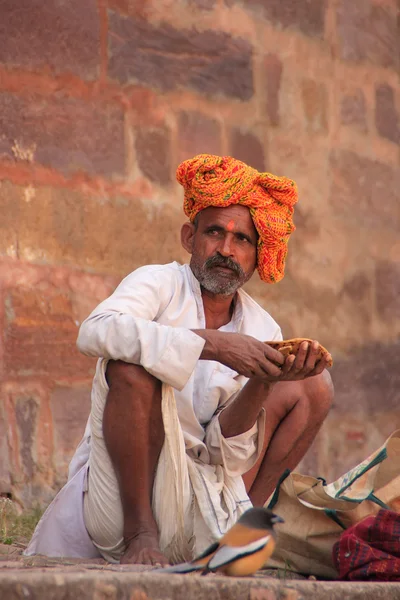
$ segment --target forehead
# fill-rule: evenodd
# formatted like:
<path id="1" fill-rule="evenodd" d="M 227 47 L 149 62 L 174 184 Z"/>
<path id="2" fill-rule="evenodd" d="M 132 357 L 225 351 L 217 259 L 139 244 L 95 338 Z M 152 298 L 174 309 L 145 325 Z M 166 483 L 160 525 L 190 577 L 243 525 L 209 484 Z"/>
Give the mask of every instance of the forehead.
<path id="1" fill-rule="evenodd" d="M 232 205 L 228 207 L 209 207 L 203 210 L 199 214 L 199 221 L 203 227 L 213 224 L 217 224 L 233 231 L 240 231 L 246 233 L 254 233 L 256 236 L 256 230 L 248 207 L 241 205 Z"/>

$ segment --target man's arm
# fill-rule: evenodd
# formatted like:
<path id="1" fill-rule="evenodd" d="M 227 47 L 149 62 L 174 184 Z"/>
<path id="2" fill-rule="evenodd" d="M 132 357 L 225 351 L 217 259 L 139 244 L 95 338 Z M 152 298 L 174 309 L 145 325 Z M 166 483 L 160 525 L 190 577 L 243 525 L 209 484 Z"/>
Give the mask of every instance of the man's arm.
<path id="1" fill-rule="evenodd" d="M 193 371 L 204 346 L 204 340 L 186 328 L 165 326 L 154 321 L 168 303 L 174 291 L 174 283 L 171 279 L 171 272 L 161 269 L 139 269 L 124 279 L 111 296 L 99 305 L 81 325 L 77 342 L 78 350 L 89 356 L 118 360 L 143 366 L 147 371 L 158 379 L 169 384 L 177 389 L 182 389 Z"/>
<path id="2" fill-rule="evenodd" d="M 215 330 L 193 330 L 196 334 L 204 339 L 205 343 L 200 358 L 204 360 L 214 360 L 226 365 L 247 378 L 260 377 L 263 379 L 271 377 L 278 377 L 282 375 L 282 371 L 280 367 L 285 363 L 284 359 L 281 353 L 253 337 L 245 334 L 222 332 Z"/>
<path id="3" fill-rule="evenodd" d="M 207 341 L 199 358 L 216 360 L 232 368 L 250 379 L 236 398 L 219 414 L 219 421 L 222 433 L 225 438 L 236 436 L 246 432 L 255 424 L 263 405 L 275 384 L 280 381 L 300 381 L 319 374 L 325 370 L 330 357 L 325 357 L 321 360 L 317 360 L 319 343 L 315 341 L 311 344 L 305 342 L 301 345 L 296 357 L 291 355 L 284 359 L 281 353 L 274 350 L 269 346 L 250 336 L 238 334 L 232 334 L 209 330 L 194 331 Z M 281 369 L 275 365 L 281 365 Z"/>

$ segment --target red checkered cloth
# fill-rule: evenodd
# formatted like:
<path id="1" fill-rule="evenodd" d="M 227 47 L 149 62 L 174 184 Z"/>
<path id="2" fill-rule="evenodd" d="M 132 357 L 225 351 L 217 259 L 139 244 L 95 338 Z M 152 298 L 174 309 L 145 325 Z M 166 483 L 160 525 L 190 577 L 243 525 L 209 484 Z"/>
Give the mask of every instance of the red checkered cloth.
<path id="1" fill-rule="evenodd" d="M 341 580 L 356 581 L 400 581 L 400 514 L 382 508 L 376 516 L 370 516 L 343 532 L 339 540 L 333 547 L 333 559 Z"/>

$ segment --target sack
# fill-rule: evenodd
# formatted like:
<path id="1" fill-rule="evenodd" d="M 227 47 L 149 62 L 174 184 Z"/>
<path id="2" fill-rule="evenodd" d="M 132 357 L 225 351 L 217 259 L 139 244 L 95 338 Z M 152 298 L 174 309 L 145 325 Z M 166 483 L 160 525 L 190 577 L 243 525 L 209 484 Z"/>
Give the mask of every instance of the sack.
<path id="1" fill-rule="evenodd" d="M 334 482 L 328 485 L 324 479 L 307 476 L 295 472 L 285 471 L 273 494 L 265 505 L 286 521 L 277 528 L 277 542 L 273 557 L 268 562 L 267 567 L 279 568 L 330 579 L 338 579 L 338 573 L 333 563 L 332 549 L 343 531 L 371 514 L 375 514 L 383 507 L 400 513 L 400 430 L 396 430 L 383 445 L 364 461 Z"/>

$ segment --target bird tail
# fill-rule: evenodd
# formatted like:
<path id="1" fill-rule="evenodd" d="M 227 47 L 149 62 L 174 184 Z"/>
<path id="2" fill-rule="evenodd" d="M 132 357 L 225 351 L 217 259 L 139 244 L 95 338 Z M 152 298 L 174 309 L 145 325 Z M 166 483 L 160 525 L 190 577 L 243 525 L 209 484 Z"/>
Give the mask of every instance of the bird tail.
<path id="1" fill-rule="evenodd" d="M 167 567 L 153 570 L 152 573 L 169 573 L 184 574 L 201 570 L 203 571 L 204 565 L 200 565 L 189 562 L 178 564 Z"/>

